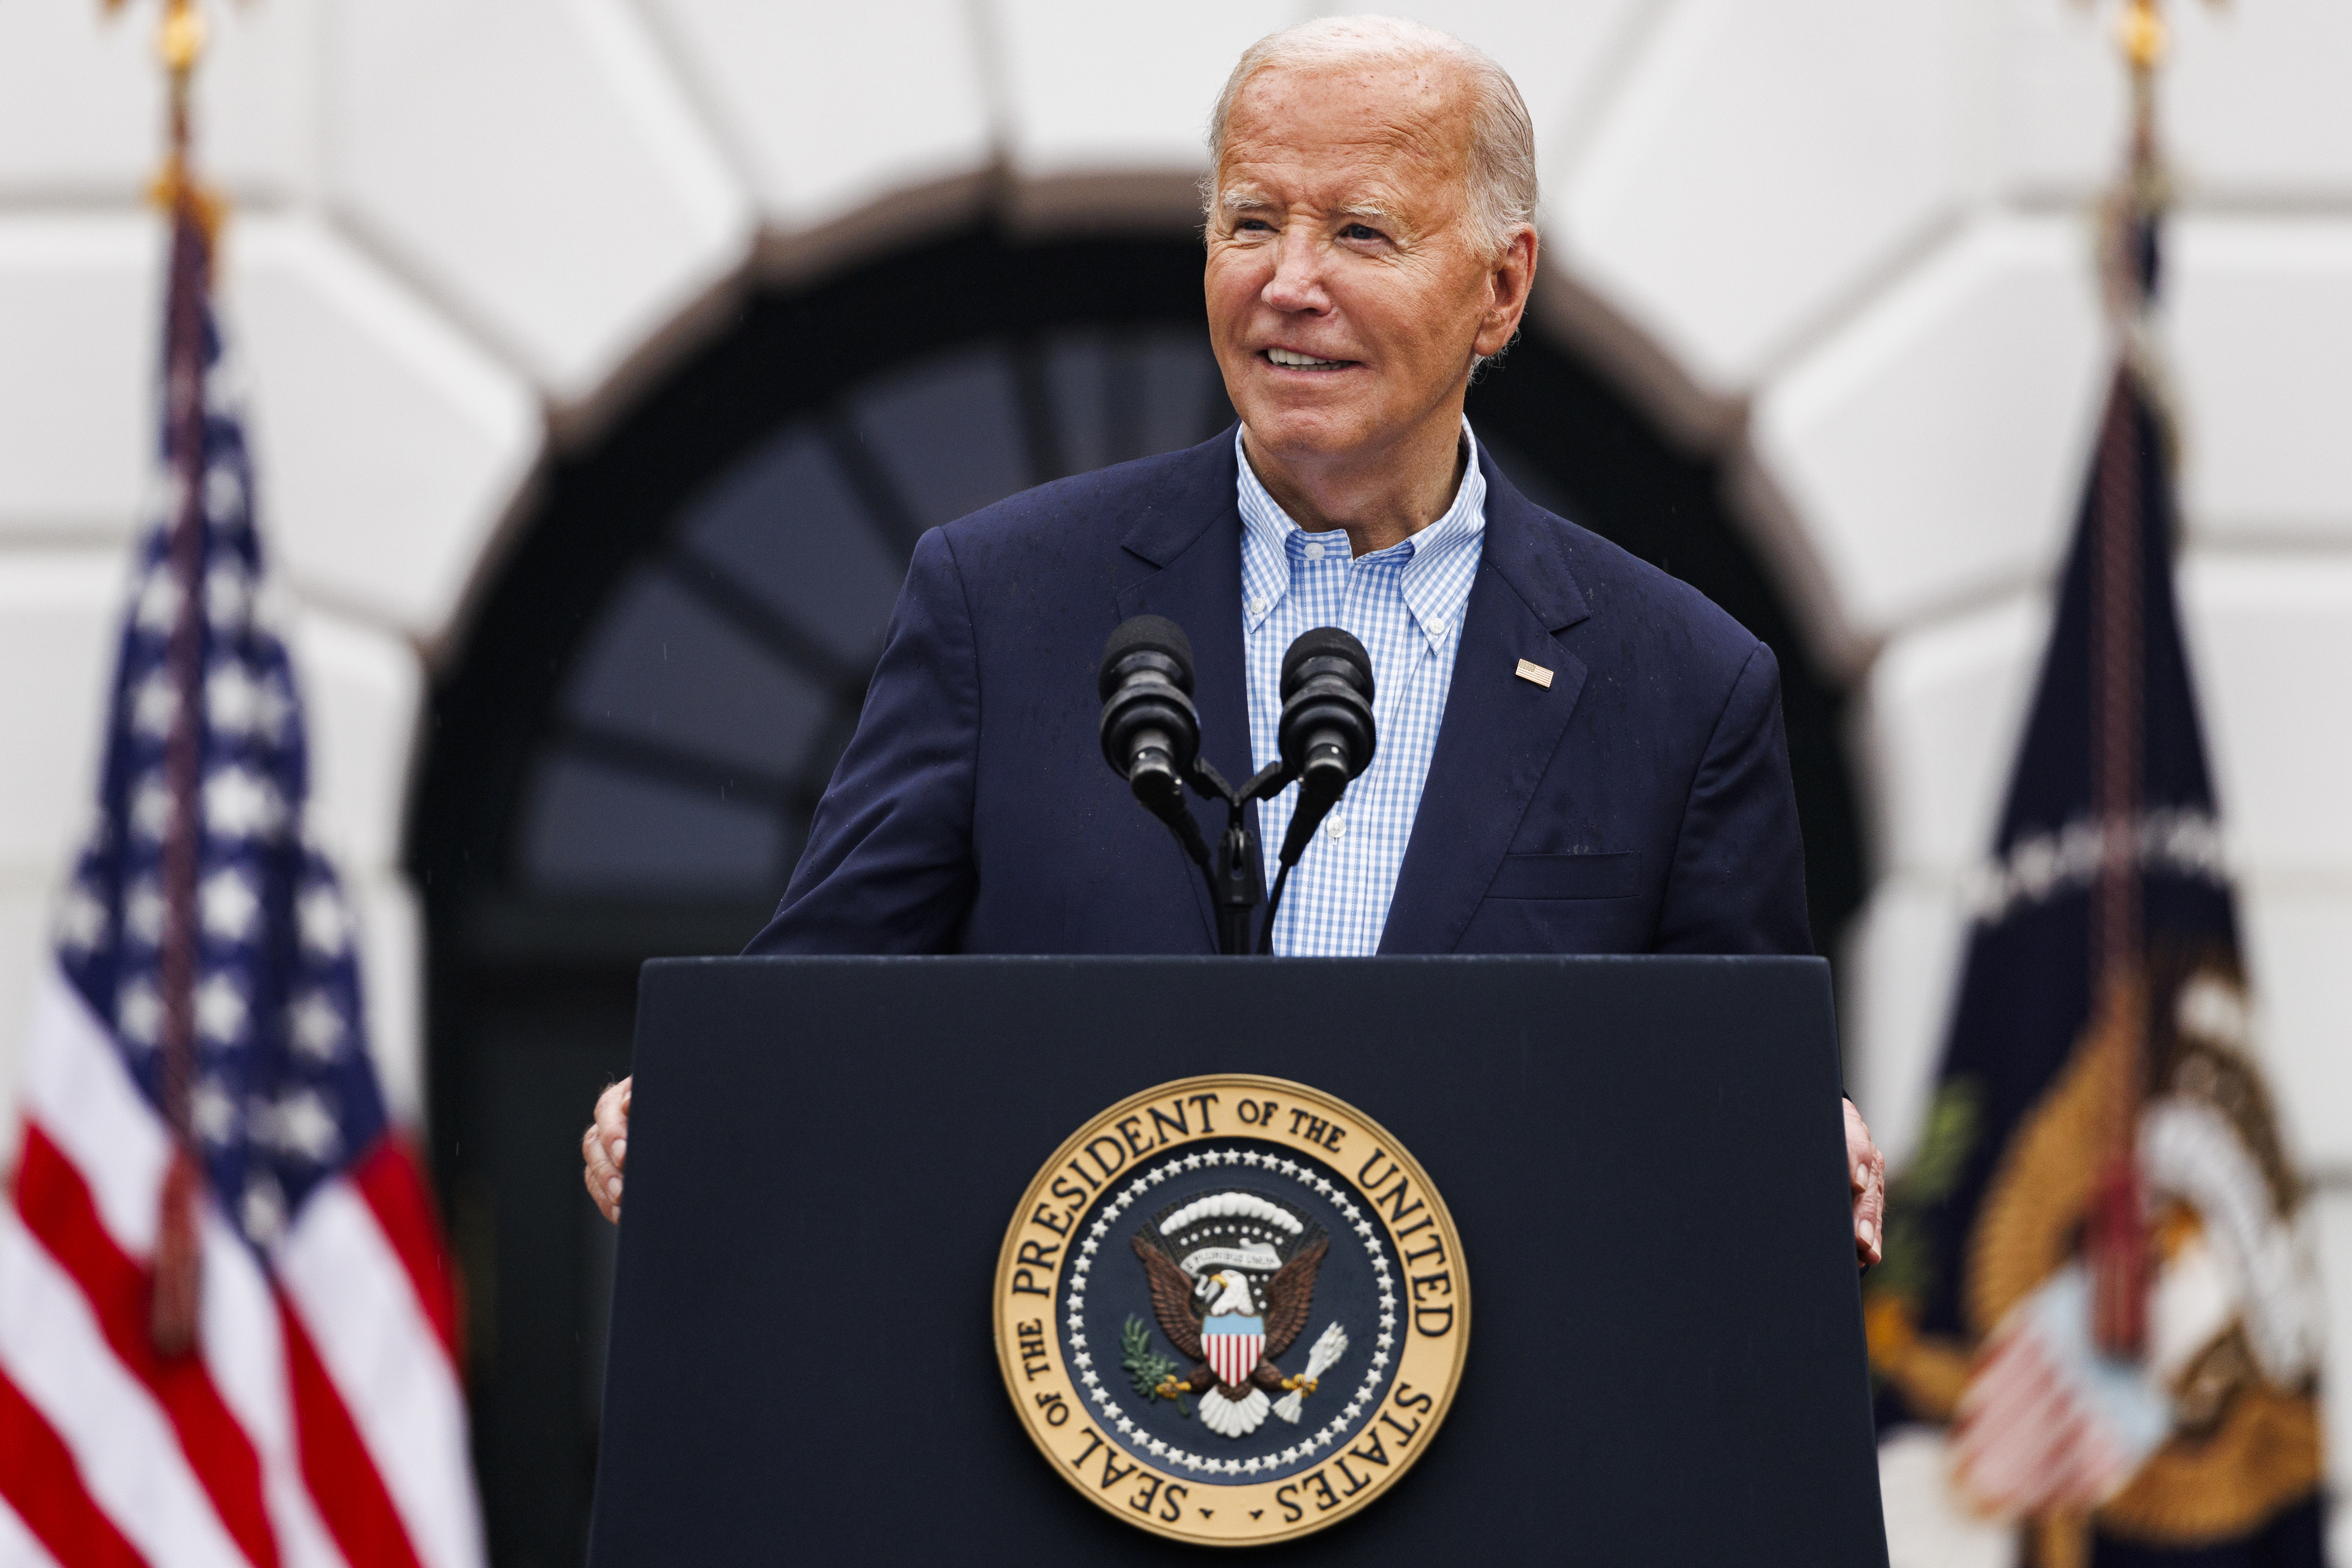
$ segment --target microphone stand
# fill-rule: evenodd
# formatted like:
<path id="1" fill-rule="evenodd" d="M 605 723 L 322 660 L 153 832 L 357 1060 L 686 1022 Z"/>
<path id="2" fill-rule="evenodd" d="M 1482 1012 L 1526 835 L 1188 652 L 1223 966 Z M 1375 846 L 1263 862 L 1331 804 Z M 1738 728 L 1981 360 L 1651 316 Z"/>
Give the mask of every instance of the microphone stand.
<path id="1" fill-rule="evenodd" d="M 1195 789 L 1226 801 L 1229 815 L 1213 862 L 1206 841 L 1188 810 L 1177 832 L 1187 852 L 1204 874 L 1215 910 L 1220 954 L 1244 956 L 1253 952 L 1252 915 L 1265 895 L 1261 859 L 1251 851 L 1243 816 L 1248 803 L 1272 797 L 1292 780 L 1283 763 L 1270 764 L 1236 790 L 1205 758 L 1196 758 L 1190 774 Z"/>
<path id="2" fill-rule="evenodd" d="M 1169 827 L 1206 878 L 1221 955 L 1271 954 L 1273 921 L 1290 871 L 1326 814 L 1371 758 L 1374 743 L 1370 662 L 1360 641 L 1340 628 L 1322 628 L 1301 634 L 1284 657 L 1280 757 L 1236 789 L 1199 752 L 1198 716 L 1192 702 L 1190 645 L 1181 627 L 1162 617 L 1143 615 L 1122 623 L 1106 647 L 1097 683 L 1104 705 L 1100 734 L 1106 759 L 1142 805 Z M 1252 943 L 1253 911 L 1266 898 L 1262 857 L 1252 852 L 1244 818 L 1247 804 L 1269 798 L 1295 780 L 1304 780 L 1299 806 L 1281 850 L 1267 928 L 1260 943 Z M 1199 791 L 1225 800 L 1228 818 L 1214 856 L 1182 795 L 1187 780 Z"/>

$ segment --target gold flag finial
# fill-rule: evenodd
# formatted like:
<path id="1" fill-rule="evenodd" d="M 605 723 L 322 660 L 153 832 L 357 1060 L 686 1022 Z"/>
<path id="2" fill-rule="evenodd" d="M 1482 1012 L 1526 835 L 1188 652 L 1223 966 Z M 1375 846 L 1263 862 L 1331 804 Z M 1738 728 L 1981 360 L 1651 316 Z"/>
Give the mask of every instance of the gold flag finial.
<path id="1" fill-rule="evenodd" d="M 2116 23 L 2116 37 L 2127 63 L 2135 72 L 2150 72 L 2160 63 L 2169 41 L 2168 32 L 2156 0 L 2129 0 Z"/>
<path id="2" fill-rule="evenodd" d="M 2120 0 L 2114 17 L 2113 37 L 2127 73 L 2130 106 L 2125 165 L 2116 187 L 2104 204 L 2100 270 L 2109 316 L 2126 341 L 2128 357 L 2151 382 L 2159 379 L 2151 348 L 2145 340 L 2144 321 L 2150 304 L 2150 282 L 2137 253 L 2149 242 L 2153 225 L 2171 201 L 2170 179 L 2161 150 L 2156 111 L 2156 79 L 2169 54 L 2174 37 L 2161 0 Z M 2223 10 L 2228 0 L 2206 0 L 2210 10 Z M 2098 0 L 2077 0 L 2085 10 Z"/>
<path id="3" fill-rule="evenodd" d="M 204 14 L 194 0 L 168 0 L 159 33 L 158 52 L 167 68 L 176 76 L 187 76 L 198 61 L 209 37 Z"/>
<path id="4" fill-rule="evenodd" d="M 2155 74 L 2168 54 L 2172 32 L 2164 16 L 2162 0 L 2123 0 L 2114 25 L 2114 37 L 2130 74 L 2133 95 L 2134 162 L 2153 161 L 2153 84 Z M 2228 0 L 2206 0 L 2210 10 L 2224 9 Z"/>
<path id="5" fill-rule="evenodd" d="M 163 166 L 149 191 L 150 200 L 169 213 L 187 208 L 209 241 L 215 235 L 225 206 L 217 194 L 202 186 L 193 176 L 191 152 L 191 85 L 210 40 L 210 26 L 200 0 L 163 0 L 156 37 L 157 57 L 164 68 L 168 87 L 168 140 Z M 109 16 L 124 10 L 125 0 L 101 0 Z"/>

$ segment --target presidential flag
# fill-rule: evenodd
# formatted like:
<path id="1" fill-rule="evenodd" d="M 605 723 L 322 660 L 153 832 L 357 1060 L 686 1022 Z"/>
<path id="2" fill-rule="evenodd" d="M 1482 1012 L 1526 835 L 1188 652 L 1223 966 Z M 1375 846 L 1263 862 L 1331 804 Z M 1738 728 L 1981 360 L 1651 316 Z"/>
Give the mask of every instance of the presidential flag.
<path id="1" fill-rule="evenodd" d="M 352 912 L 332 867 L 303 834 L 308 777 L 303 718 L 285 644 L 266 606 L 247 448 L 225 391 L 208 292 L 209 239 L 194 197 L 183 189 L 174 214 L 163 373 L 161 514 L 139 547 L 111 697 L 98 808 L 62 905 L 25 1062 L 22 1153 L 0 1221 L 0 1564 L 471 1568 L 484 1560 L 458 1372 L 454 1291 L 431 1201 L 388 1118 L 366 1045 Z"/>
<path id="2" fill-rule="evenodd" d="M 2107 260 L 2124 346 L 2107 396 L 2043 665 L 1991 857 L 1974 882 L 1966 964 L 1919 1156 L 1891 1188 L 1886 1260 L 1864 1286 L 1887 1456 L 1889 1535 L 1919 1541 L 1917 1515 L 1943 1510 L 1952 1545 L 1916 1545 L 1917 1560 L 2060 1568 L 2194 1563 L 2207 1568 L 2315 1568 L 2322 1561 L 2317 1308 L 2302 1182 L 2281 1142 L 2253 1027 L 2207 758 L 2174 596 L 2172 447 L 2146 332 L 2158 272 L 2158 209 L 2151 184 L 2137 186 L 2111 218 Z"/>

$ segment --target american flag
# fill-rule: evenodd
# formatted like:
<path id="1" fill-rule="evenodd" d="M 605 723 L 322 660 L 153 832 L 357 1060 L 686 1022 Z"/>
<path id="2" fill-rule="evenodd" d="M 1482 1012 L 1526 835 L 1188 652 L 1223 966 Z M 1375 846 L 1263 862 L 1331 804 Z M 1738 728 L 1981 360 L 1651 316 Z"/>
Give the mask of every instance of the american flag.
<path id="1" fill-rule="evenodd" d="M 387 1115 L 364 1040 L 353 918 L 331 866 L 305 836 L 306 737 L 287 650 L 266 604 L 247 444 L 225 387 L 209 298 L 209 240 L 190 196 L 175 214 L 165 348 L 160 516 L 139 549 L 111 699 L 99 808 L 60 910 L 55 956 L 39 988 L 25 1070 L 23 1152 L 0 1223 L 0 1563 L 468 1568 L 484 1561 L 457 1356 L 455 1294 L 431 1200 Z"/>

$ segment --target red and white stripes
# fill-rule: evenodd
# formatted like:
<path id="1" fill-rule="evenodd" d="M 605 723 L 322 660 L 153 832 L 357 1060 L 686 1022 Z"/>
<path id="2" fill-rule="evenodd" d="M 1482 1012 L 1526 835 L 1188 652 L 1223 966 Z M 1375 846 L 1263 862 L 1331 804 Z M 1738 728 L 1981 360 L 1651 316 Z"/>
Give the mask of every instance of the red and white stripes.
<path id="1" fill-rule="evenodd" d="M 2128 1479 L 2137 1465 L 2103 1429 L 2095 1411 L 2077 1396 L 2063 1368 L 2029 1329 L 2011 1332 L 1987 1349 L 1969 1389 L 1956 1443 L 1957 1469 L 1969 1494 L 2000 1517 L 2026 1517 L 2056 1509 L 2088 1512 Z"/>
<path id="2" fill-rule="evenodd" d="M 2091 1339 L 2091 1284 L 2083 1264 L 2068 1263 L 2010 1312 L 1980 1351 L 1958 1406 L 1954 1445 L 1955 1480 L 1982 1512 L 2004 1519 L 2028 1518 L 2055 1510 L 2088 1511 L 2126 1486 L 2170 1430 L 2170 1403 L 2145 1366 L 2105 1359 Z"/>
<path id="3" fill-rule="evenodd" d="M 52 970 L 38 1000 L 25 1086 L 26 1136 L 9 1204 L 0 1211 L 0 1564 L 358 1568 L 474 1568 L 484 1561 L 454 1348 L 455 1301 L 415 1165 L 387 1138 L 303 1204 L 267 1270 L 215 1209 L 204 1216 L 200 1353 L 173 1362 L 157 1357 L 147 1335 L 148 1297 L 168 1135 L 79 994 Z"/>

